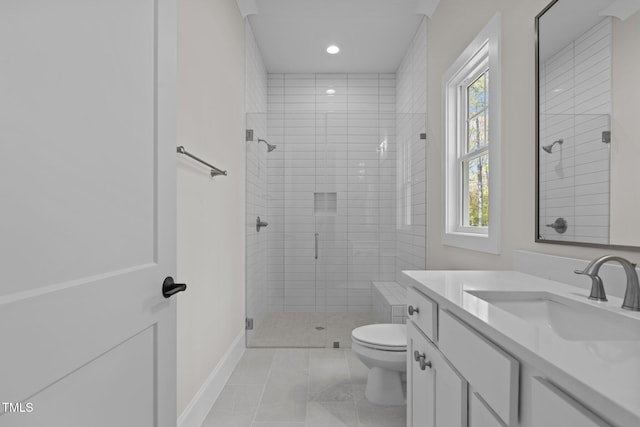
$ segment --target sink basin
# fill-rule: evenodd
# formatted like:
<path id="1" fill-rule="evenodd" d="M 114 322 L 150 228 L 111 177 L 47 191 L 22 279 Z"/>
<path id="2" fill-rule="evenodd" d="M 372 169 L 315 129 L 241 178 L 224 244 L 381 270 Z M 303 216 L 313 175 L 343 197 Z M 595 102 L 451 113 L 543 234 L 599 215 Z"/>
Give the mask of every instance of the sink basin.
<path id="1" fill-rule="evenodd" d="M 510 313 L 534 325 L 552 330 L 555 334 L 568 341 L 640 341 L 640 322 L 604 309 L 585 304 L 547 292 L 474 291 L 465 291 L 499 309 Z"/>

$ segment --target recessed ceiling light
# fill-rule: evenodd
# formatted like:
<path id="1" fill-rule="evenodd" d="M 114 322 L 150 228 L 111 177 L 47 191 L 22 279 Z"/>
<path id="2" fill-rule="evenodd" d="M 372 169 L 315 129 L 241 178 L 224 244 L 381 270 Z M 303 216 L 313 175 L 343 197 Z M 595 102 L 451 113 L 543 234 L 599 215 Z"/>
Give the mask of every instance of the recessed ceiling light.
<path id="1" fill-rule="evenodd" d="M 335 89 L 327 89 L 326 92 L 327 95 L 335 95 L 336 92 Z"/>
<path id="2" fill-rule="evenodd" d="M 330 54 L 337 54 L 340 50 L 340 48 L 339 47 L 335 45 L 332 45 L 328 47 L 326 51 Z"/>

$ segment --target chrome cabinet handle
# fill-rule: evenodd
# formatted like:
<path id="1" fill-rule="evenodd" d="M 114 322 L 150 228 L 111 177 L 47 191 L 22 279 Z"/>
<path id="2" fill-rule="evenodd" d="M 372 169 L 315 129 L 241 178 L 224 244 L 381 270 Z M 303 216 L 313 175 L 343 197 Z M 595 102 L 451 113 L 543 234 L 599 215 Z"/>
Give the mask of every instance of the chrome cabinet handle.
<path id="1" fill-rule="evenodd" d="M 409 315 L 413 315 L 415 313 L 419 313 L 419 309 L 420 308 L 416 307 L 415 308 L 411 305 L 408 306 L 408 311 Z"/>
<path id="2" fill-rule="evenodd" d="M 318 243 L 319 233 L 315 233 L 315 258 L 317 261 L 318 257 Z"/>
<path id="3" fill-rule="evenodd" d="M 420 354 L 418 350 L 414 351 L 414 357 L 415 361 L 419 363 L 420 369 L 424 371 L 427 367 L 431 368 L 433 366 L 432 365 L 431 361 L 427 361 L 426 358 L 426 354 Z"/>

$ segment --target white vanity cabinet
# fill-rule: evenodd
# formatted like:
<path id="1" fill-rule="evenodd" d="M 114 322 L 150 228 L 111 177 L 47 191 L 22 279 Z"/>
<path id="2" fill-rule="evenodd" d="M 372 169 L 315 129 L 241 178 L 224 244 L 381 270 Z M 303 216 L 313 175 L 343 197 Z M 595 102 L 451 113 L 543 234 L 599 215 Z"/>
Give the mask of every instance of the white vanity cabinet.
<path id="1" fill-rule="evenodd" d="M 407 425 L 416 427 L 613 427 L 574 396 L 567 394 L 530 366 L 521 362 L 447 309 L 443 309 L 434 301 L 413 289 L 408 295 L 413 295 L 412 303 L 429 309 L 423 311 L 427 316 L 410 316 L 407 325 Z M 438 336 L 435 344 L 421 328 L 425 324 L 431 336 Z M 521 387 L 527 388 L 527 399 L 521 400 Z M 528 380 L 521 384 L 520 375 L 527 375 Z M 522 417 L 520 411 L 524 409 L 526 416 Z"/>
<path id="2" fill-rule="evenodd" d="M 407 402 L 409 426 L 510 427 L 640 427 L 640 389 L 639 382 L 640 340 L 636 335 L 610 339 L 596 328 L 585 325 L 575 316 L 596 316 L 620 327 L 636 331 L 640 324 L 640 313 L 629 313 L 619 308 L 623 300 L 602 304 L 590 302 L 572 286 L 515 271 L 405 271 L 414 285 L 407 288 L 407 306 L 413 306 L 413 315 L 408 316 L 408 379 Z M 421 370 L 413 355 L 415 349 L 433 359 L 435 370 Z M 438 402 L 439 388 L 448 393 L 451 404 Z M 446 424 L 437 424 L 444 412 L 448 416 Z M 562 307 L 553 306 L 555 299 L 562 300 Z M 440 383 L 457 385 L 448 387 Z"/>
<path id="3" fill-rule="evenodd" d="M 408 294 L 408 305 L 419 309 L 418 314 L 410 315 L 407 324 L 407 414 L 408 426 L 423 427 L 491 427 L 516 426 L 518 413 L 518 361 L 490 342 L 445 310 L 439 309 L 437 303 L 414 289 L 409 289 Z M 438 337 L 438 348 L 429 337 Z"/>
<path id="4" fill-rule="evenodd" d="M 451 366 L 434 345 L 418 328 L 413 322 L 407 322 L 407 353 L 408 357 L 407 374 L 407 425 L 411 427 L 466 427 L 467 409 L 467 383 Z"/>

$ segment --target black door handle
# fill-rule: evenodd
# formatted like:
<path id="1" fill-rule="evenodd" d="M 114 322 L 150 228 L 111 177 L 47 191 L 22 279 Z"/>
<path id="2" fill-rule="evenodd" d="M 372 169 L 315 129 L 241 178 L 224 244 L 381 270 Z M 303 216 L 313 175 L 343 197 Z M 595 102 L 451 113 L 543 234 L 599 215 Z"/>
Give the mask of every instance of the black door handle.
<path id="1" fill-rule="evenodd" d="M 186 284 L 182 284 L 174 283 L 174 279 L 170 276 L 167 276 L 164 280 L 162 289 L 162 293 L 165 298 L 168 298 L 175 294 L 186 290 L 187 286 Z"/>

